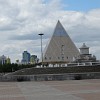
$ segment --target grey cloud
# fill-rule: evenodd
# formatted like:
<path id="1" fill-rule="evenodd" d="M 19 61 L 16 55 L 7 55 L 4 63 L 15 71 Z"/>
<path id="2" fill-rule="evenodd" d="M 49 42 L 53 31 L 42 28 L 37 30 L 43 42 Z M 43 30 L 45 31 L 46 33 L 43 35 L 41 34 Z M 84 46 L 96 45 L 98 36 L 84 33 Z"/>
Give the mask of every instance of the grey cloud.
<path id="1" fill-rule="evenodd" d="M 20 35 L 15 35 L 9 38 L 9 39 L 14 40 L 35 40 L 40 39 L 40 36 L 37 34 L 31 33 L 33 34 Z M 42 39 L 45 39 L 50 38 L 48 37 L 50 36 L 46 35 L 42 37 L 44 38 Z"/>
<path id="2" fill-rule="evenodd" d="M 39 39 L 39 36 L 37 35 L 32 34 L 29 34 L 25 35 L 16 35 L 10 38 L 10 39 L 15 40 L 35 40 Z"/>
<path id="3" fill-rule="evenodd" d="M 12 26 L 14 25 L 7 25 L 3 27 L 0 27 L 0 31 L 3 32 L 1 31 L 6 31 L 4 32 L 9 31 L 15 30 L 19 27 L 16 25 Z"/>
<path id="4" fill-rule="evenodd" d="M 82 25 L 78 25 L 74 27 L 70 30 L 69 29 L 69 33 L 70 33 L 72 37 L 75 42 L 83 42 L 96 41 L 100 41 L 100 29 L 98 28 L 90 28 L 86 26 Z"/>
<path id="5" fill-rule="evenodd" d="M 2 44 L 3 49 L 1 49 L 0 54 L 4 54 L 5 52 L 10 55 L 13 54 L 13 59 L 16 59 L 18 56 L 19 58 L 22 57 L 18 54 L 21 54 L 23 50 L 28 50 L 34 53 L 39 55 L 40 43 L 38 34 L 42 32 L 44 33 L 43 40 L 44 44 L 47 44 L 44 41 L 45 40 L 49 38 L 50 38 L 53 33 L 53 31 L 58 19 L 60 19 L 61 22 L 65 28 L 66 29 L 68 29 L 68 33 L 74 42 L 78 44 L 85 42 L 92 45 L 89 45 L 94 48 L 95 53 L 98 53 L 100 49 L 99 47 L 100 47 L 99 43 L 100 41 L 100 19 L 99 14 L 100 16 L 100 10 L 92 10 L 86 13 L 74 11 L 66 11 L 62 9 L 61 10 L 62 5 L 60 1 L 56 0 L 49 0 L 49 2 L 48 2 L 45 0 L 0 0 L 0 35 L 3 35 L 0 37 L 0 41 Z M 3 47 L 7 45 L 9 47 Z M 5 40 L 8 42 L 4 43 Z M 13 41 L 9 43 L 8 41 Z M 9 49 L 12 51 L 7 51 Z M 95 46 L 96 46 L 97 46 L 96 49 Z M 6 39 L 8 38 L 9 40 Z M 32 41 L 34 42 L 29 42 Z"/>

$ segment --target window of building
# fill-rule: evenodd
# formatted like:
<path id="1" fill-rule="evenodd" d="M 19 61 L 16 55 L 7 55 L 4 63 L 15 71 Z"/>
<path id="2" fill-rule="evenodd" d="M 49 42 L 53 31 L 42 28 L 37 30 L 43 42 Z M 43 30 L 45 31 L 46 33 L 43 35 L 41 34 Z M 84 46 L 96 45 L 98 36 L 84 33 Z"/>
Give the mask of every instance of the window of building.
<path id="1" fill-rule="evenodd" d="M 48 58 L 51 60 L 51 57 Z"/>
<path id="2" fill-rule="evenodd" d="M 45 61 L 47 58 L 48 57 L 45 57 Z"/>
<path id="3" fill-rule="evenodd" d="M 60 59 L 60 57 L 57 58 Z"/>
<path id="4" fill-rule="evenodd" d="M 61 58 L 64 59 L 64 57 Z"/>

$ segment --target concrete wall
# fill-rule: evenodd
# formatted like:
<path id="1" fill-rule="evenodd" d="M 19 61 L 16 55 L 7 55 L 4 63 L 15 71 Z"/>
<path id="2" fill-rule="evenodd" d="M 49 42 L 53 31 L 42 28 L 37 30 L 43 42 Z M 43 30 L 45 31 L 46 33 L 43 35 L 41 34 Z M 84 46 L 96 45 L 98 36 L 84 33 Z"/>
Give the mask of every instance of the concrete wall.
<path id="1" fill-rule="evenodd" d="M 0 81 L 50 81 L 54 80 L 52 81 L 57 80 L 74 80 L 89 79 L 100 79 L 100 72 L 89 72 L 87 73 L 72 73 L 58 74 L 47 74 L 33 75 L 12 75 L 4 76 L 0 77 Z"/>

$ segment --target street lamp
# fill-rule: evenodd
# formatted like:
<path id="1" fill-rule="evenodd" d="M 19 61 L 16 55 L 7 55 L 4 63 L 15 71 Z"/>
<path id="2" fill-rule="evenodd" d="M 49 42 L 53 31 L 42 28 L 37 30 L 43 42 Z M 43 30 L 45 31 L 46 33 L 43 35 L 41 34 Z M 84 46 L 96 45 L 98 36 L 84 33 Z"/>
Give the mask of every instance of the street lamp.
<path id="1" fill-rule="evenodd" d="M 40 35 L 41 39 L 41 52 L 42 64 L 42 68 L 43 66 L 43 57 L 42 46 L 42 36 L 45 34 L 41 33 L 37 35 Z"/>

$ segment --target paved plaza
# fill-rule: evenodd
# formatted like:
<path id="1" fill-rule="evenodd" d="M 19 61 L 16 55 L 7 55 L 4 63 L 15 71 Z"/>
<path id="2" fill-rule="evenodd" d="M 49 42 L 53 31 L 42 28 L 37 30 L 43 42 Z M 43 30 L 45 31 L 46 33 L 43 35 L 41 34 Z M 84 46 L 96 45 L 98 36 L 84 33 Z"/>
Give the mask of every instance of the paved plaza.
<path id="1" fill-rule="evenodd" d="M 58 81 L 45 81 L 33 82 L 35 81 L 31 82 L 0 82 L 0 100 L 100 100 L 100 80 L 96 80 L 97 79 L 93 80 L 74 80 Z"/>

